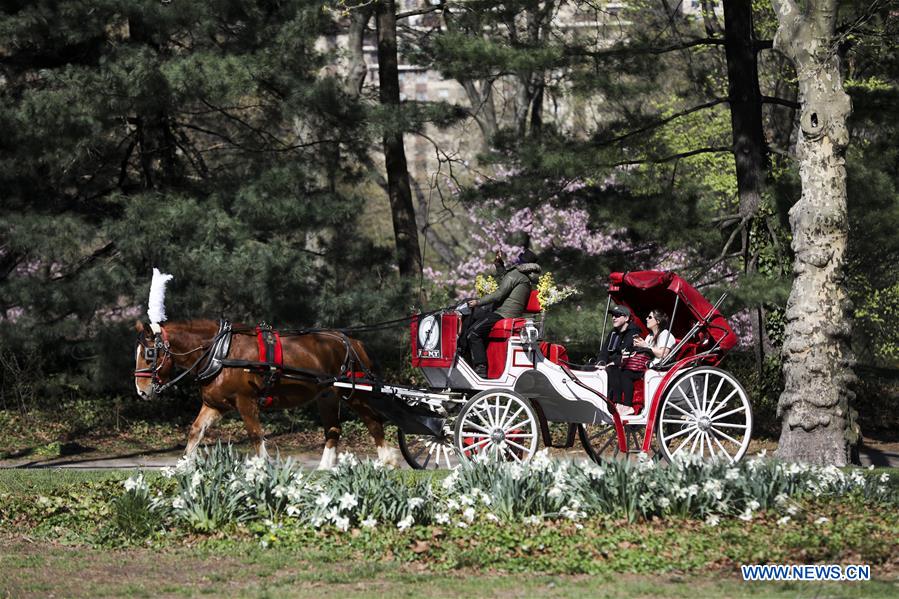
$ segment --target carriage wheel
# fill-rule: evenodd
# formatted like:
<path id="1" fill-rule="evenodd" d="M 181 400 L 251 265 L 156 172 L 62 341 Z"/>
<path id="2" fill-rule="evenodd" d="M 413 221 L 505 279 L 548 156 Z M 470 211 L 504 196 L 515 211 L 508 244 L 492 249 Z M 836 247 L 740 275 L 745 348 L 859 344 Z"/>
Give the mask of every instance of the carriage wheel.
<path id="1" fill-rule="evenodd" d="M 401 453 L 411 468 L 420 470 L 435 469 L 451 469 L 458 465 L 460 460 L 452 441 L 452 432 L 448 427 L 443 436 L 408 434 L 398 429 L 398 443 Z"/>
<path id="2" fill-rule="evenodd" d="M 752 414 L 747 394 L 738 381 L 726 371 L 712 367 L 698 367 L 679 377 L 666 389 L 659 412 L 656 431 L 663 455 L 670 461 L 679 456 L 694 455 L 706 459 L 722 459 L 735 463 L 743 456 L 749 445 L 752 427 Z"/>
<path id="3" fill-rule="evenodd" d="M 504 460 L 526 463 L 536 453 L 539 431 L 537 417 L 528 400 L 513 392 L 502 390 L 487 390 L 476 395 L 469 400 L 462 409 L 457 419 L 455 429 L 455 444 L 458 451 L 467 458 L 472 459 L 479 455 L 486 455 Z"/>

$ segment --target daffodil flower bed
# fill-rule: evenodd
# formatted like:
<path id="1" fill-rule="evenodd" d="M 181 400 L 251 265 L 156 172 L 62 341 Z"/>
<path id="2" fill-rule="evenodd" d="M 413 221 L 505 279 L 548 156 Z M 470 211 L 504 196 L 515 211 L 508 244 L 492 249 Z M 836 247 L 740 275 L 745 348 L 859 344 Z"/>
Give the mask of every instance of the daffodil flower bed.
<path id="1" fill-rule="evenodd" d="M 272 529 L 287 524 L 342 531 L 387 529 L 407 531 L 418 526 L 431 525 L 461 529 L 488 523 L 500 526 L 513 524 L 536 525 L 549 521 L 565 521 L 580 529 L 584 520 L 601 515 L 629 521 L 687 517 L 715 527 L 724 519 L 754 520 L 760 512 L 777 513 L 779 525 L 787 523 L 801 511 L 802 499 L 851 497 L 867 503 L 897 503 L 897 493 L 887 474 L 780 463 L 760 456 L 735 465 L 682 461 L 664 466 L 652 461 L 610 461 L 598 464 L 551 459 L 542 451 L 528 464 L 483 461 L 467 462 L 441 479 L 416 477 L 374 461 L 360 461 L 350 454 L 341 454 L 335 471 L 308 474 L 289 459 L 269 461 L 254 457 L 242 457 L 232 447 L 215 447 L 191 461 L 182 461 L 152 484 L 139 475 L 124 482 L 128 504 L 142 504 L 166 526 L 209 533 L 231 523 L 262 523 Z"/>

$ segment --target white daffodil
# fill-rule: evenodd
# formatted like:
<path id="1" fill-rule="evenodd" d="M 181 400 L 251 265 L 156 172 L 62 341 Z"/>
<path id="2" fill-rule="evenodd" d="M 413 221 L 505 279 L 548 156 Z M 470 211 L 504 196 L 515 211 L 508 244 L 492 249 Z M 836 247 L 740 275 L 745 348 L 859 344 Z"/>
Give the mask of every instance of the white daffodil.
<path id="1" fill-rule="evenodd" d="M 350 509 L 358 505 L 358 501 L 354 494 L 346 493 L 339 498 L 339 507 L 341 511 L 345 510 Z"/>
<path id="2" fill-rule="evenodd" d="M 369 517 L 361 521 L 362 528 L 371 529 L 377 527 L 377 521 L 374 517 Z"/>
<path id="3" fill-rule="evenodd" d="M 397 522 L 397 528 L 402 531 L 406 530 L 411 527 L 414 522 L 414 518 L 410 515 L 409 515 Z"/>

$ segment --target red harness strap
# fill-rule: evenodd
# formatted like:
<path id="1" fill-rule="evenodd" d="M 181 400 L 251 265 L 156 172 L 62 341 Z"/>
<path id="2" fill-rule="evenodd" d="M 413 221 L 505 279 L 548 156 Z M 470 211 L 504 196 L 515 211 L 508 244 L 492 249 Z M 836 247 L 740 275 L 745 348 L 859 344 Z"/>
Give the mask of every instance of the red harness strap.
<path id="1" fill-rule="evenodd" d="M 259 355 L 259 361 L 265 363 L 269 369 L 263 373 L 263 385 L 259 402 L 262 407 L 270 407 L 273 402 L 272 389 L 280 377 L 283 366 L 283 357 L 281 340 L 278 332 L 267 326 L 257 326 L 256 330 Z"/>
<path id="2" fill-rule="evenodd" d="M 259 356 L 259 361 L 274 365 L 279 368 L 283 367 L 283 358 L 281 340 L 278 331 L 271 329 L 258 326 L 256 328 Z"/>

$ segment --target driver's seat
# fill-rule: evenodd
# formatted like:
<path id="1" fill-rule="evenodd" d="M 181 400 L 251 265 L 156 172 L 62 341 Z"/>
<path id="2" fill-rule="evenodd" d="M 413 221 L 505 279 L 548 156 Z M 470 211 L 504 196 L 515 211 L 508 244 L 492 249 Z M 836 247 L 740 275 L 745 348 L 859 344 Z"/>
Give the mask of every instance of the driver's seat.
<path id="1" fill-rule="evenodd" d="M 519 333 L 527 321 L 533 319 L 533 315 L 541 314 L 542 310 L 537 290 L 532 290 L 523 314 L 532 316 L 526 317 L 502 319 L 495 323 L 490 332 L 487 339 L 488 379 L 495 379 L 501 376 L 505 368 L 509 340 L 513 334 Z"/>

